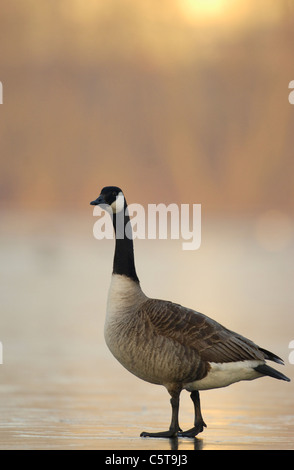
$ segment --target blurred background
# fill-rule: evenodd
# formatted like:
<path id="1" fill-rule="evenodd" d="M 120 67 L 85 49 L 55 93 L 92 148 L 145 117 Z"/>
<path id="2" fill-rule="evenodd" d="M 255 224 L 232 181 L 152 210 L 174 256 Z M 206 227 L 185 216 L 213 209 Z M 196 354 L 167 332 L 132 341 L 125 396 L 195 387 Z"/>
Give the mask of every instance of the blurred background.
<path id="1" fill-rule="evenodd" d="M 141 2 L 130 0 L 72 0 L 44 1 L 28 0 L 24 2 L 2 2 L 0 28 L 1 79 L 4 89 L 4 105 L 1 109 L 1 205 L 4 209 L 17 207 L 63 210 L 63 206 L 83 210 L 94 189 L 114 182 L 122 186 L 135 202 L 201 202 L 207 211 L 224 212 L 250 212 L 273 207 L 293 212 L 293 138 L 294 112 L 288 101 L 288 85 L 294 76 L 293 64 L 294 6 L 292 1 L 252 0 L 148 0 Z"/>
<path id="2" fill-rule="evenodd" d="M 202 244 L 200 250 L 185 253 L 177 241 L 137 241 L 136 246 L 137 270 L 146 294 L 169 299 L 202 311 L 285 358 L 288 376 L 294 373 L 288 360 L 289 342 L 293 340 L 294 168 L 293 147 L 294 107 L 288 100 L 290 81 L 294 79 L 293 49 L 294 39 L 294 2 L 290 0 L 152 0 L 38 0 L 2 1 L 0 21 L 0 80 L 3 85 L 3 103 L 0 107 L 0 256 L 1 301 L 0 340 L 3 345 L 3 363 L 0 367 L 3 421 L 0 430 L 0 447 L 46 446 L 51 431 L 51 445 L 74 445 L 63 440 L 73 434 L 75 445 L 98 446 L 90 440 L 95 432 L 105 447 L 110 438 L 121 439 L 121 433 L 138 435 L 142 429 L 131 428 L 115 399 L 116 386 L 137 390 L 139 404 L 146 389 L 153 398 L 149 408 L 147 394 L 144 408 L 139 407 L 131 418 L 148 424 L 157 391 L 127 374 L 107 352 L 103 337 L 104 314 L 112 262 L 113 242 L 94 240 L 92 231 L 95 220 L 89 204 L 105 185 L 119 185 L 130 203 L 200 203 L 202 207 Z M 293 387 L 271 381 L 274 393 L 282 393 L 281 443 L 291 448 L 293 440 Z M 170 420 L 167 398 L 162 390 L 163 422 Z M 211 445 L 226 439 L 229 447 L 233 436 L 221 435 L 219 428 Z M 232 388 L 226 396 L 229 403 L 239 403 Z M 206 405 L 210 409 L 220 403 L 213 400 Z M 212 421 L 221 411 L 213 408 Z M 255 410 L 264 410 L 258 401 Z M 275 427 L 270 436 L 279 434 Z"/>

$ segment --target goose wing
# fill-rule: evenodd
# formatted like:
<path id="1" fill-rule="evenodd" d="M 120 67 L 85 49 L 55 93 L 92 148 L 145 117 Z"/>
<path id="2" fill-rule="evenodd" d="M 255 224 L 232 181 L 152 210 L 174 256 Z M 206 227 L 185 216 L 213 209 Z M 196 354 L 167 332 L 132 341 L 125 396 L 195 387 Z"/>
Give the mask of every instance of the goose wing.
<path id="1" fill-rule="evenodd" d="M 248 360 L 257 360 L 274 359 L 268 355 L 273 354 L 260 348 L 253 342 L 242 336 L 226 328 L 217 322 L 198 312 L 170 302 L 161 300 L 149 299 L 144 306 L 144 311 L 150 325 L 154 333 L 183 346 L 185 349 L 197 354 L 201 361 L 221 363 L 234 362 Z M 276 356 L 272 355 L 278 359 L 280 359 Z"/>

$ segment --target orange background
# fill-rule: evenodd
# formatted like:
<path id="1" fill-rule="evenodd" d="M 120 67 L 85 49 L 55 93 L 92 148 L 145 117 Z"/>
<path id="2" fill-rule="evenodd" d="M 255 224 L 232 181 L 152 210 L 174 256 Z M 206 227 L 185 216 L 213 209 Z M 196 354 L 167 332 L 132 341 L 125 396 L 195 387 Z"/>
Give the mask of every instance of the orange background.
<path id="1" fill-rule="evenodd" d="M 293 157 L 294 106 L 288 104 L 289 83 L 294 77 L 293 53 L 294 35 L 294 3 L 284 0 L 206 0 L 148 0 L 141 2 L 134 0 L 55 0 L 48 2 L 32 0 L 21 2 L 12 0 L 1 5 L 0 32 L 0 79 L 3 84 L 4 104 L 0 107 L 1 209 L 84 210 L 102 186 L 114 184 L 122 187 L 130 201 L 141 203 L 156 202 L 201 203 L 208 214 L 221 213 L 257 213 L 273 208 L 290 215 L 294 208 Z"/>

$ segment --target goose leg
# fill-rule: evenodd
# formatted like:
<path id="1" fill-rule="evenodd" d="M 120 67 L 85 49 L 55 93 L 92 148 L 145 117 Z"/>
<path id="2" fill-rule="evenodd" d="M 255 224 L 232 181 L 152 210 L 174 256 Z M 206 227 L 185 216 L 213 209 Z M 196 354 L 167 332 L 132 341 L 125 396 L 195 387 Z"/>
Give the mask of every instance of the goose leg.
<path id="1" fill-rule="evenodd" d="M 200 403 L 200 398 L 199 393 L 197 390 L 193 391 L 192 391 L 191 395 L 190 395 L 194 405 L 195 418 L 194 419 L 194 427 L 186 431 L 180 433 L 180 436 L 185 437 L 194 437 L 198 434 L 203 431 L 203 428 L 207 426 L 206 425 L 202 417 Z"/>
<path id="2" fill-rule="evenodd" d="M 172 417 L 170 426 L 168 431 L 150 433 L 148 432 L 143 432 L 139 435 L 142 437 L 165 437 L 169 438 L 178 436 L 178 431 L 181 431 L 178 420 L 179 408 L 179 399 L 181 390 L 179 391 L 174 392 L 169 392 L 171 396 L 170 403 L 171 403 L 172 411 Z"/>

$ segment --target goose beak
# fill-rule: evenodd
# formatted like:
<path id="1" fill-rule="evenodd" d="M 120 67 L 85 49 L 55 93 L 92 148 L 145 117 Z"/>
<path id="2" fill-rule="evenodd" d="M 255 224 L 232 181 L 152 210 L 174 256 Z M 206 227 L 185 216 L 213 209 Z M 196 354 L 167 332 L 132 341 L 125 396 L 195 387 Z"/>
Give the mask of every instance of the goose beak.
<path id="1" fill-rule="evenodd" d="M 90 201 L 90 205 L 97 205 L 106 204 L 106 202 L 103 196 L 101 194 L 97 199 L 91 202 Z"/>

